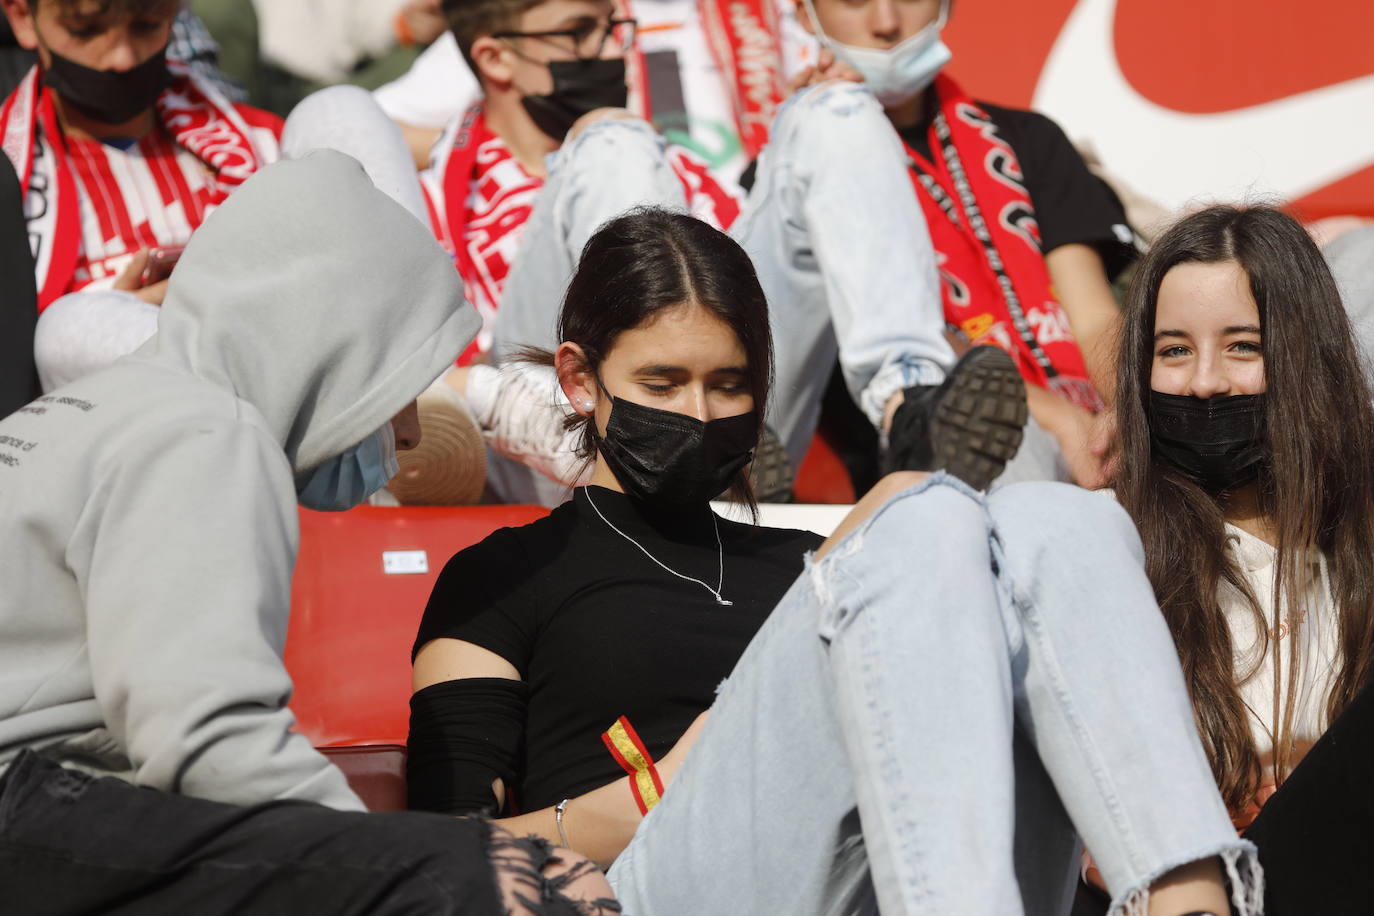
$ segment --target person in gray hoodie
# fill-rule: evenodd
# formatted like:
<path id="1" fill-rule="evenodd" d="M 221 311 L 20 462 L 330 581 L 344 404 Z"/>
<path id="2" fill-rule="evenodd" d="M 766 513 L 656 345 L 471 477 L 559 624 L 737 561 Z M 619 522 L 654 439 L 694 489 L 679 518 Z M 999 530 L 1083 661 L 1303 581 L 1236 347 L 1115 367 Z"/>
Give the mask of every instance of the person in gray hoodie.
<path id="1" fill-rule="evenodd" d="M 413 400 L 475 336 L 480 322 L 447 258 L 423 225 L 374 186 L 354 159 L 322 151 L 257 173 L 195 234 L 170 285 L 155 338 L 114 366 L 51 392 L 0 421 L 0 876 L 5 906 L 26 913 L 104 913 L 117 904 L 146 912 L 375 913 L 616 912 L 603 879 L 575 855 L 504 835 L 481 819 L 366 813 L 341 773 L 292 730 L 291 683 L 282 661 L 298 532 L 297 493 L 321 490 L 343 509 L 379 486 L 413 422 Z"/>

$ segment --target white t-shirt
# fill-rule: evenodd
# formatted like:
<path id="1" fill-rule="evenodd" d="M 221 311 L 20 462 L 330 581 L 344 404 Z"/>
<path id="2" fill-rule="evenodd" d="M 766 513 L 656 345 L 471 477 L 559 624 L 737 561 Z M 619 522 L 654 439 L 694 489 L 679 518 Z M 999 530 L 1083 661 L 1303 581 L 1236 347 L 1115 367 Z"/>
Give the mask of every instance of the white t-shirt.
<path id="1" fill-rule="evenodd" d="M 451 31 L 445 31 L 442 36 L 429 46 L 403 75 L 373 91 L 374 98 L 391 120 L 421 128 L 442 129 L 454 115 L 467 109 L 479 99 L 481 94 L 479 84 L 459 52 L 455 37 Z"/>
<path id="2" fill-rule="evenodd" d="M 1297 629 L 1302 661 L 1299 702 L 1294 711 L 1294 740 L 1314 743 L 1329 725 L 1324 709 L 1339 658 L 1337 617 L 1326 560 L 1315 553 L 1310 566 L 1310 580 L 1303 605 L 1295 614 L 1285 611 L 1275 615 L 1274 577 L 1277 549 L 1256 536 L 1228 523 L 1224 528 L 1228 550 L 1248 584 L 1263 613 L 1270 636 L 1279 639 L 1285 660 L 1284 679 L 1286 683 L 1294 619 L 1302 621 Z M 1271 645 L 1262 660 L 1259 656 L 1261 648 L 1253 614 L 1243 596 L 1224 581 L 1219 587 L 1218 601 L 1228 621 L 1235 656 L 1234 669 L 1237 678 L 1249 678 L 1241 684 L 1240 695 L 1250 712 L 1250 725 L 1257 752 L 1263 758 L 1273 750 L 1274 714 L 1274 664 Z M 1115 491 L 1103 488 L 1100 493 L 1115 499 Z"/>
<path id="3" fill-rule="evenodd" d="M 1292 639 L 1297 638 L 1302 663 L 1298 696 L 1294 711 L 1294 739 L 1303 742 L 1315 742 L 1327 727 L 1325 704 L 1339 661 L 1337 614 L 1330 588 L 1326 560 L 1315 553 L 1309 566 L 1310 580 L 1301 606 L 1295 610 L 1282 606 L 1282 613 L 1276 613 L 1274 578 L 1277 550 L 1272 545 L 1240 528 L 1226 524 L 1227 547 L 1247 581 L 1265 617 L 1271 640 L 1278 638 L 1285 665 L 1282 678 L 1286 682 Z M 1237 678 L 1255 672 L 1240 686 L 1240 694 L 1250 711 L 1250 723 L 1258 753 L 1263 757 L 1273 749 L 1274 715 L 1274 664 L 1271 646 L 1262 659 L 1258 656 L 1262 648 L 1254 617 L 1243 597 L 1229 584 L 1221 583 L 1218 599 L 1230 625 Z"/>

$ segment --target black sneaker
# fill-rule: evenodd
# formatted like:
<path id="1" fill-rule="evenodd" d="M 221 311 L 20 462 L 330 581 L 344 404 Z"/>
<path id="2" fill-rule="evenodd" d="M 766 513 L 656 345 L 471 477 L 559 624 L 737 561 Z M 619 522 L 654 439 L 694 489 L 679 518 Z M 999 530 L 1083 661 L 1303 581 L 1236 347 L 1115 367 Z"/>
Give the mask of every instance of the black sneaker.
<path id="1" fill-rule="evenodd" d="M 1018 451 L 1028 414 L 1025 385 L 1009 355 L 999 347 L 985 345 L 971 348 L 956 364 L 944 382 L 937 386 L 916 386 L 905 390 L 903 401 L 894 414 L 884 460 L 884 471 L 942 469 L 978 490 L 986 489 Z"/>

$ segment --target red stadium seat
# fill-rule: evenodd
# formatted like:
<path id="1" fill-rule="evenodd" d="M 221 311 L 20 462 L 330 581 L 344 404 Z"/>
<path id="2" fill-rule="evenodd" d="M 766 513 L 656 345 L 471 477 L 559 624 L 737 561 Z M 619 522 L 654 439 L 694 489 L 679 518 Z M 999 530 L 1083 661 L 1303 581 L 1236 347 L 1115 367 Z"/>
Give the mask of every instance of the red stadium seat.
<path id="1" fill-rule="evenodd" d="M 793 487 L 794 498 L 797 503 L 851 505 L 856 502 L 856 495 L 847 469 L 831 445 L 824 437 L 817 433 L 813 438 L 801 465 L 797 472 Z"/>
<path id="2" fill-rule="evenodd" d="M 374 811 L 404 807 L 403 767 L 410 694 L 410 649 L 432 584 L 449 557 L 501 527 L 523 525 L 548 514 L 545 508 L 533 506 L 484 506 L 480 507 L 361 507 L 341 514 L 300 510 L 301 540 L 295 573 L 285 661 L 296 687 L 291 706 L 297 717 L 297 728 L 342 768 L 353 786 Z"/>

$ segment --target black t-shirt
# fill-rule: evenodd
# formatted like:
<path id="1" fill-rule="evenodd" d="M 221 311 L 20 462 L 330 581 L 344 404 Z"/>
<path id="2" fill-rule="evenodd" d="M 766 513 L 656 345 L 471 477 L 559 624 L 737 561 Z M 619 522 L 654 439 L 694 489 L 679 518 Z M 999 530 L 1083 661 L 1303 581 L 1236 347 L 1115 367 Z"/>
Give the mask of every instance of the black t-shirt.
<path id="1" fill-rule="evenodd" d="M 724 552 L 723 571 L 711 515 L 705 510 L 687 515 L 654 513 L 628 496 L 598 487 L 576 489 L 573 499 L 531 525 L 500 530 L 450 559 L 437 581 L 417 635 L 416 650 L 434 638 L 451 637 L 481 646 L 508 660 L 529 686 L 524 749 L 515 767 L 520 776 L 516 791 L 524 810 L 537 810 L 613 781 L 624 774 L 599 737 L 620 716 L 626 716 L 656 760 L 666 754 L 699 713 L 710 706 L 716 690 L 768 615 L 802 571 L 804 553 L 822 541 L 811 532 L 756 527 L 718 519 Z M 664 570 L 613 528 L 612 524 L 672 570 L 716 586 L 732 606 L 720 606 L 708 589 Z"/>
<path id="2" fill-rule="evenodd" d="M 1080 243 L 1094 248 L 1101 255 L 1109 278 L 1114 278 L 1137 256 L 1122 205 L 1108 185 L 1092 173 L 1060 127 L 1049 118 L 1037 112 L 1003 107 L 979 101 L 979 105 L 990 115 L 1001 138 L 1013 149 L 1021 167 L 1042 236 L 1042 250 L 1045 254 L 1062 245 Z M 928 120 L 921 125 L 899 129 L 899 134 L 914 150 L 931 160 L 930 125 Z"/>

